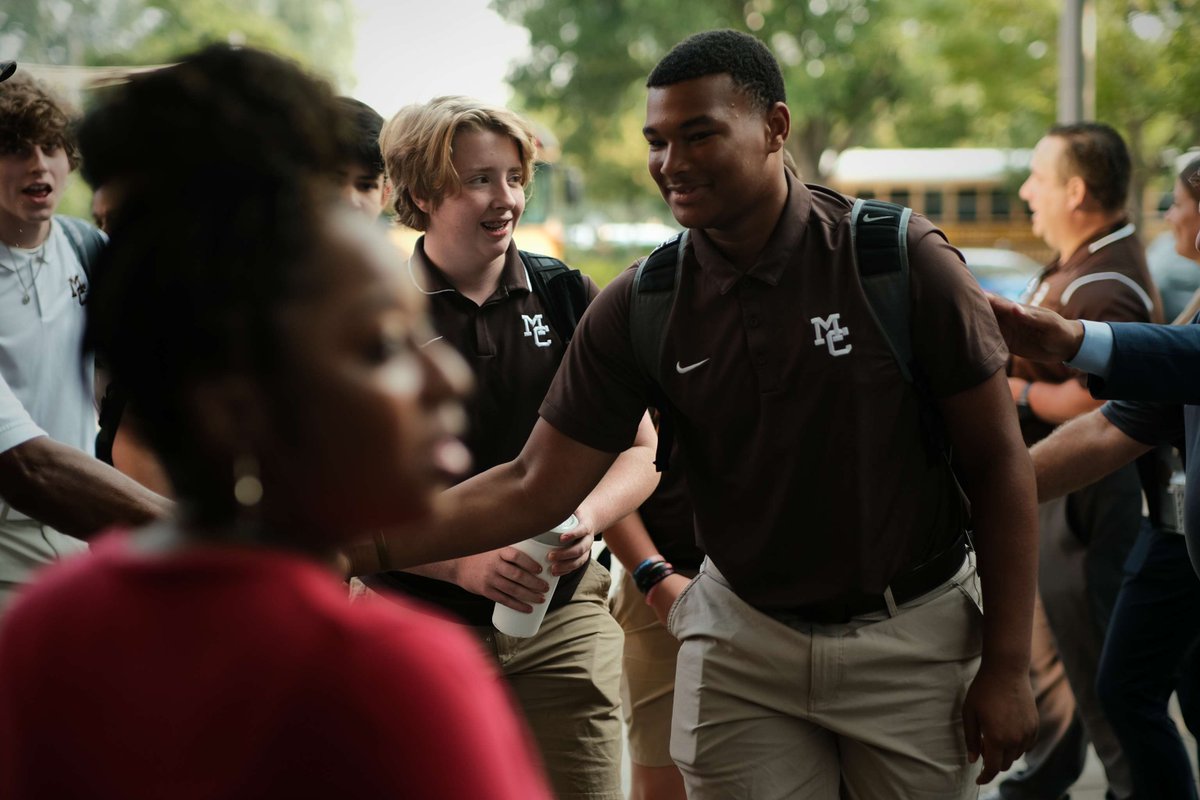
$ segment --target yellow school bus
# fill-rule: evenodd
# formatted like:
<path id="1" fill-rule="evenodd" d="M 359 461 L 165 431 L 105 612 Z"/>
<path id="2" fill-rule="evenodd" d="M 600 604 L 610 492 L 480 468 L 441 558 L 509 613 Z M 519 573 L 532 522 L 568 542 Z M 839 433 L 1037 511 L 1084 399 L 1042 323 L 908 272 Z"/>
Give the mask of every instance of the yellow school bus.
<path id="1" fill-rule="evenodd" d="M 1019 187 L 1028 175 L 1031 150 L 988 148 L 925 148 L 889 149 L 851 148 L 839 154 L 829 174 L 829 186 L 849 195 L 886 200 L 910 207 L 926 216 L 943 230 L 951 242 L 958 247 L 1000 248 L 1020 252 L 1044 264 L 1052 255 L 1041 240 L 1032 233 L 1029 208 L 1018 196 Z"/>

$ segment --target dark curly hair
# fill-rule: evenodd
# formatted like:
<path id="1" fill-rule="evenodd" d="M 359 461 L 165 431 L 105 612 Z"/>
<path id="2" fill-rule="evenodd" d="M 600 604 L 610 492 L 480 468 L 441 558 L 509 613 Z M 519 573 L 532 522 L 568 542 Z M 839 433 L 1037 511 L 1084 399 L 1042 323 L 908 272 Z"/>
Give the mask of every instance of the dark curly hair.
<path id="1" fill-rule="evenodd" d="M 54 145 L 65 149 L 72 170 L 80 164 L 79 151 L 72 135 L 72 122 L 73 110 L 42 83 L 24 74 L 17 74 L 0 84 L 0 155 L 22 152 L 33 145 Z"/>
<path id="2" fill-rule="evenodd" d="M 221 521 L 235 513 L 227 491 L 221 488 L 229 469 L 196 433 L 193 391 L 199 380 L 240 373 L 272 382 L 287 366 L 279 320 L 279 310 L 297 298 L 322 289 L 321 272 L 313 267 L 327 235 L 321 221 L 331 210 L 327 179 L 340 167 L 345 138 L 338 136 L 342 116 L 330 88 L 286 61 L 262 52 L 221 47 L 207 49 L 163 70 L 135 78 L 110 93 L 81 127 L 81 143 L 89 178 L 99 184 L 115 181 L 122 191 L 109 246 L 97 268 L 89 297 L 85 347 L 104 356 L 114 381 L 122 387 L 142 433 L 165 466 L 180 497 L 191 501 L 198 516 Z"/>
<path id="3" fill-rule="evenodd" d="M 765 111 L 777 102 L 786 102 L 786 92 L 779 64 L 766 45 L 751 35 L 730 29 L 701 32 L 686 38 L 670 50 L 658 63 L 649 76 L 646 86 L 652 88 L 667 86 L 685 81 L 716 74 L 728 74 L 736 85 L 748 94 L 757 109 Z"/>
<path id="4" fill-rule="evenodd" d="M 1132 169 L 1130 155 L 1124 140 L 1116 130 L 1106 124 L 1095 122 L 1076 123 L 1056 125 L 1050 128 L 1048 135 L 1061 138 L 1066 142 L 1065 163 L 1060 165 L 1060 177 L 1065 179 L 1076 174 L 1083 179 L 1088 192 L 1105 211 L 1118 211 L 1124 208 L 1127 201 Z"/>

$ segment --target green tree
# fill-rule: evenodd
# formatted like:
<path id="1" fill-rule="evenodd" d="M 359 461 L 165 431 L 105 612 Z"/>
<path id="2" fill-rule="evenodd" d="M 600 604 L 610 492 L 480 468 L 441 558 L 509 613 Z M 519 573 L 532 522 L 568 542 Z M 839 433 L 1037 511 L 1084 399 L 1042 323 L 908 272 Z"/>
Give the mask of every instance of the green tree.
<path id="1" fill-rule="evenodd" d="M 1146 186 L 1166 172 L 1163 153 L 1200 144 L 1200 65 L 1194 55 L 1197 30 L 1196 4 L 1190 0 L 1098 0 L 1096 117 L 1117 127 L 1127 138 L 1135 167 L 1131 195 L 1136 219 L 1153 209 L 1142 209 Z"/>
<path id="2" fill-rule="evenodd" d="M 961 146 L 1030 147 L 1056 119 L 1059 0 L 812 0 L 693 0 L 684 7 L 665 0 L 492 0 L 499 12 L 531 30 L 531 56 L 510 75 L 519 102 L 562 132 L 565 152 L 589 172 L 589 195 L 602 199 L 649 196 L 640 134 L 645 77 L 670 45 L 692 32 L 721 26 L 747 30 L 765 40 L 781 61 L 793 116 L 791 150 L 806 177 L 821 180 L 820 156 L 852 145 L 914 147 Z M 1200 62 L 1194 55 L 1199 0 L 1097 0 L 1097 118 L 1114 125 L 1128 137 L 1135 159 L 1135 195 L 1154 174 L 1161 174 L 1162 152 L 1200 143 Z"/>
<path id="3" fill-rule="evenodd" d="M 1056 113 L 1058 16 L 1062 0 L 974 0 L 968 7 L 955 0 L 917 0 L 908 6 L 909 17 L 900 24 L 902 57 L 922 88 L 895 106 L 875 134 L 882 144 L 909 147 L 1029 147 L 1053 121 Z"/>
<path id="4" fill-rule="evenodd" d="M 766 0 L 699 0 L 682 7 L 669 0 L 600 0 L 583 4 L 568 0 L 493 0 L 500 13 L 531 30 L 532 55 L 509 76 L 524 109 L 546 117 L 562 134 L 565 149 L 579 159 L 592 175 L 588 194 L 610 199 L 644 195 L 649 182 L 639 176 L 644 172 L 644 146 L 639 133 L 646 76 L 671 45 L 690 33 L 722 26 L 749 31 L 768 42 L 781 61 L 793 117 L 793 133 L 788 146 L 805 176 L 820 177 L 820 157 L 828 149 L 840 149 L 863 140 L 889 106 L 904 96 L 909 82 L 898 53 L 895 23 L 884 0 L 810 0 L 805 4 Z"/>
<path id="5" fill-rule="evenodd" d="M 353 44 L 351 0 L 109 0 L 8 0 L 5 11 L 0 11 L 0 56 L 38 63 L 77 65 L 141 65 L 165 62 L 189 50 L 214 41 L 227 41 L 267 48 L 291 57 L 342 85 L 348 83 Z"/>

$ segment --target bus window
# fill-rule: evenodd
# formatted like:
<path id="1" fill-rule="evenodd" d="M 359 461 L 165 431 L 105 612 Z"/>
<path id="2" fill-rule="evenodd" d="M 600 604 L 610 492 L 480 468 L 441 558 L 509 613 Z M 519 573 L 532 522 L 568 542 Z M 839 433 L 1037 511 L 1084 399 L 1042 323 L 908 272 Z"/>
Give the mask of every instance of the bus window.
<path id="1" fill-rule="evenodd" d="M 973 189 L 960 189 L 957 194 L 957 219 L 962 222 L 973 222 L 977 220 L 977 190 Z"/>
<path id="2" fill-rule="evenodd" d="M 924 212 L 925 216 L 932 220 L 937 220 L 941 219 L 943 212 L 943 196 L 941 191 L 926 191 L 924 194 Z"/>
<path id="3" fill-rule="evenodd" d="M 890 195 L 890 201 L 896 204 L 907 207 L 911 204 L 910 193 L 908 189 L 899 189 L 891 191 Z"/>
<path id="4" fill-rule="evenodd" d="M 1010 196 L 1006 189 L 993 189 L 990 194 L 991 206 L 991 218 L 995 220 L 1007 220 L 1011 218 Z"/>

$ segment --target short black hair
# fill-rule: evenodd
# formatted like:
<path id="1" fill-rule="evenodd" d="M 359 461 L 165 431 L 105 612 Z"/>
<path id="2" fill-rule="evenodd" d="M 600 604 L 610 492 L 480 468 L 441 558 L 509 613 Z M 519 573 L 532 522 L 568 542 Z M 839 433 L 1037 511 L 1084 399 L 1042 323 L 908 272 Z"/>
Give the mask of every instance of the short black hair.
<path id="1" fill-rule="evenodd" d="M 1065 154 L 1067 163 L 1060 165 L 1060 176 L 1065 178 L 1077 175 L 1083 179 L 1088 192 L 1106 212 L 1124 209 L 1127 201 L 1132 169 L 1131 158 L 1125 142 L 1118 132 L 1110 126 L 1097 121 L 1055 125 L 1049 129 L 1048 135 L 1063 139 L 1066 144 Z"/>
<path id="2" fill-rule="evenodd" d="M 379 141 L 380 134 L 383 124 L 383 117 L 368 105 L 354 98 L 344 96 L 336 98 L 352 132 L 352 140 L 345 154 L 345 159 L 361 165 L 370 168 L 375 176 L 382 174 L 385 168 Z"/>
<path id="3" fill-rule="evenodd" d="M 763 42 L 748 34 L 730 29 L 701 32 L 686 38 L 670 50 L 658 63 L 649 76 L 646 86 L 652 88 L 667 86 L 681 82 L 716 74 L 728 74 L 736 85 L 747 93 L 757 108 L 765 111 L 778 102 L 786 102 L 786 93 L 782 73 L 777 60 Z"/>

